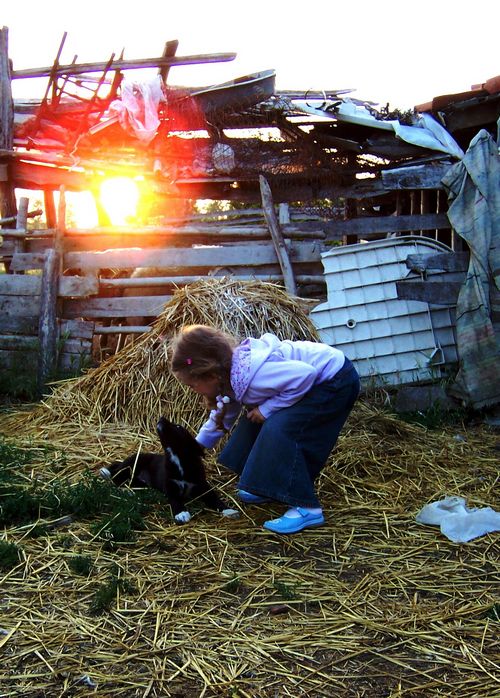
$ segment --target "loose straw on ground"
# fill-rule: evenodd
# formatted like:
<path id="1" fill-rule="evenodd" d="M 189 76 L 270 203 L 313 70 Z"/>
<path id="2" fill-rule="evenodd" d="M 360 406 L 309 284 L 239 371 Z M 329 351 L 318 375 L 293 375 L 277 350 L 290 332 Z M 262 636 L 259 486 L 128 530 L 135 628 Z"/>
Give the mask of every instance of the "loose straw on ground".
<path id="1" fill-rule="evenodd" d="M 415 524 L 415 514 L 426 502 L 454 494 L 466 497 L 469 505 L 498 507 L 498 433 L 482 425 L 431 431 L 405 423 L 365 400 L 358 403 L 318 484 L 326 516 L 325 526 L 289 537 L 278 537 L 262 529 L 263 521 L 282 512 L 280 505 L 244 507 L 239 520 L 226 520 L 211 512 L 198 512 L 187 526 L 176 526 L 162 508 L 154 508 L 137 540 L 112 547 L 90 530 L 92 521 L 78 521 L 30 538 L 31 525 L 5 529 L 0 536 L 23 550 L 19 565 L 0 572 L 0 652 L 0 686 L 9 695 L 87 696 L 92 693 L 120 698 L 143 696 L 274 698 L 278 696 L 427 698 L 434 695 L 467 698 L 499 697 L 498 534 L 486 535 L 466 545 L 452 544 L 435 528 Z M 22 471 L 24 483 L 40 488 L 67 476 L 75 483 L 85 470 L 137 447 L 159 449 L 152 428 L 160 413 L 195 428 L 205 413 L 169 374 L 164 340 L 185 323 L 209 322 L 240 335 L 272 331 L 282 336 L 315 338 L 314 329 L 295 302 L 274 286 L 212 279 L 179 291 L 148 334 L 84 377 L 58 386 L 52 396 L 28 413 L 6 414 L 0 421 L 0 431 L 34 454 Z M 97 590 L 114 575 L 122 579 L 108 611 L 97 616 L 90 613 Z M 208 464 L 211 479 L 236 507 L 235 481 L 209 457 Z M 77 555 L 89 556 L 94 567 L 85 577 L 73 573 L 70 563 Z M 49 458 L 38 442 L 50 443 L 56 450 Z"/>

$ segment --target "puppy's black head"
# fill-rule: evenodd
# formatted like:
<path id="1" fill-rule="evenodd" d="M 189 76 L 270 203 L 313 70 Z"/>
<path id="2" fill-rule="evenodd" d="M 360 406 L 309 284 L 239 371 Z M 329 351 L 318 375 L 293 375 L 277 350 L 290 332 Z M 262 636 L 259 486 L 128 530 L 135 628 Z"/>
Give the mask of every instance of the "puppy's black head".
<path id="1" fill-rule="evenodd" d="M 191 433 L 181 425 L 174 424 L 162 416 L 157 424 L 157 431 L 159 438 L 164 450 L 168 448 L 172 450 L 180 459 L 185 458 L 189 459 L 198 458 L 203 455 L 204 451 L 203 447 L 199 444 Z"/>

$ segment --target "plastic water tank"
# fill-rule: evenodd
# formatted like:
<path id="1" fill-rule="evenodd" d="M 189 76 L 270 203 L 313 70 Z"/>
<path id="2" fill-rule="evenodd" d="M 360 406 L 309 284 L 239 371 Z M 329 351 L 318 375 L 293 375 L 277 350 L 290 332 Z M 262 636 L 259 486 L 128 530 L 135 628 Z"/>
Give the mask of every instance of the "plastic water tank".
<path id="1" fill-rule="evenodd" d="M 408 270 L 405 262 L 408 255 L 452 252 L 450 248 L 439 242 L 421 236 L 404 236 L 333 248 L 322 254 L 328 301 L 317 306 L 311 312 L 311 319 L 318 330 L 322 341 L 339 348 L 354 362 L 363 382 L 378 385 L 408 384 L 441 377 L 443 367 L 457 361 L 454 309 L 446 306 L 433 305 L 420 301 L 398 299 L 396 281 L 415 275 Z"/>

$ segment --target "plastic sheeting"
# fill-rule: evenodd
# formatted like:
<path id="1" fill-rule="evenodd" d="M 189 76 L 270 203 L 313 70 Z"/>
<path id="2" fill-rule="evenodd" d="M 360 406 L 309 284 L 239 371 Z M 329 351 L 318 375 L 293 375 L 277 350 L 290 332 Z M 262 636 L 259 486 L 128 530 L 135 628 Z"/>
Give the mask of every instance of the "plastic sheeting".
<path id="1" fill-rule="evenodd" d="M 400 124 L 399 120 L 386 120 L 376 119 L 367 108 L 361 105 L 357 105 L 347 99 L 335 108 L 333 103 L 329 105 L 324 102 L 315 107 L 305 100 L 293 100 L 294 106 L 305 113 L 309 114 L 383 130 L 393 131 L 398 138 L 413 145 L 440 152 L 446 153 L 457 159 L 461 159 L 464 155 L 463 151 L 450 134 L 429 114 L 418 114 L 416 123 L 410 126 Z"/>
<path id="2" fill-rule="evenodd" d="M 156 78 L 148 82 L 123 81 L 121 88 L 121 98 L 110 103 L 109 111 L 111 115 L 118 115 L 122 127 L 147 145 L 156 135 L 160 121 L 158 115 L 158 109 L 160 102 L 164 100 L 161 77 L 157 76 Z"/>
<path id="3" fill-rule="evenodd" d="M 442 181 L 448 195 L 449 208 L 448 217 L 453 228 L 467 243 L 470 250 L 470 261 L 467 275 L 458 297 L 456 312 L 457 347 L 460 364 L 460 368 L 451 391 L 476 409 L 500 403 L 500 158 L 496 142 L 487 131 L 481 130 L 473 139 L 463 159 L 448 170 Z"/>

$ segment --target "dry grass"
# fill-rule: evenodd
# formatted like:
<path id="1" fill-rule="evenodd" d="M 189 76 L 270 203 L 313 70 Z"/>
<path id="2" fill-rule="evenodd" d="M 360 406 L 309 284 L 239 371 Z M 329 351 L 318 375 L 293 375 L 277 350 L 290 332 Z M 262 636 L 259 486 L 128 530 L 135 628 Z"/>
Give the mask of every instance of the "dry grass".
<path id="1" fill-rule="evenodd" d="M 327 520 L 325 526 L 286 538 L 262 530 L 261 522 L 282 511 L 279 505 L 244 507 L 239 521 L 229 521 L 209 512 L 198 513 L 187 526 L 175 526 L 160 506 L 147 515 L 147 528 L 136 541 L 112 546 L 91 530 L 91 521 L 78 520 L 33 539 L 29 525 L 8 528 L 1 537 L 19 546 L 23 557 L 15 567 L 0 572 L 0 647 L 4 657 L 0 667 L 0 695 L 19 696 L 207 696 L 242 697 L 321 696 L 493 698 L 499 695 L 499 623 L 492 608 L 498 603 L 498 534 L 485 536 L 465 545 L 452 544 L 435 528 L 415 524 L 415 513 L 428 501 L 452 494 L 464 496 L 470 505 L 498 507 L 498 434 L 484 426 L 430 432 L 399 420 L 365 402 L 359 402 L 318 485 Z M 36 481 L 39 489 L 68 476 L 76 483 L 87 468 L 137 447 L 158 449 L 150 428 L 160 413 L 175 417 L 194 428 L 203 416 L 200 406 L 182 393 L 167 373 L 162 336 L 185 322 L 216 322 L 215 296 L 202 287 L 203 294 L 182 290 L 157 323 L 154 332 L 82 379 L 59 386 L 45 404 L 23 413 L 5 414 L 0 421 L 0 430 L 22 448 L 48 442 L 55 449 L 49 459 L 40 445 L 21 471 L 27 486 Z M 284 335 L 296 328 L 293 336 L 309 336 L 308 320 L 275 288 L 260 289 L 273 295 L 259 305 L 257 287 L 237 288 L 222 282 L 223 296 L 253 291 L 255 305 L 235 308 L 230 329 L 245 335 L 246 322 L 255 324 L 255 334 L 270 329 Z M 210 459 L 209 474 L 228 499 L 233 499 L 235 482 Z M 112 588 L 111 608 L 98 616 L 92 613 L 97 591 Z M 84 576 L 74 573 L 71 562 L 77 555 L 89 557 L 93 568 Z"/>

